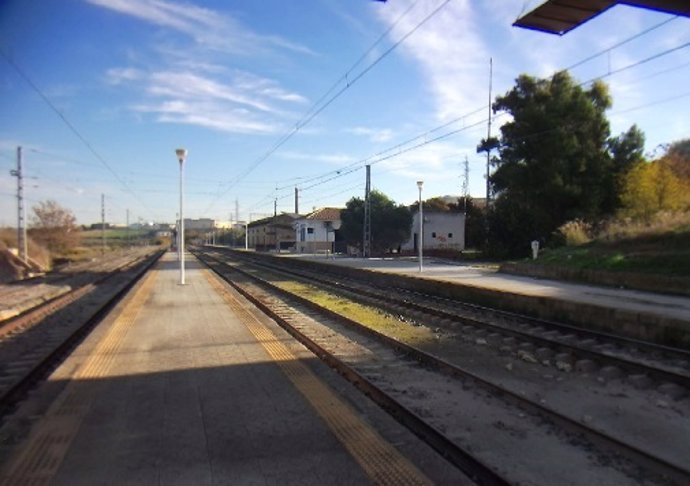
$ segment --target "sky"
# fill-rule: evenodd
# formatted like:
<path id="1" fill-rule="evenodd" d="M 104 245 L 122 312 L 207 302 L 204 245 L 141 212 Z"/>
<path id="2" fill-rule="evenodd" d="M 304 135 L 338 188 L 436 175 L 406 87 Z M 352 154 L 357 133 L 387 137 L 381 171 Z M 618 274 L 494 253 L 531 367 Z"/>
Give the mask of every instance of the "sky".
<path id="1" fill-rule="evenodd" d="M 299 189 L 299 213 L 326 206 L 343 207 L 351 197 L 364 197 L 365 165 L 371 164 L 371 185 L 398 203 L 413 204 L 419 196 L 416 181 L 423 180 L 423 198 L 462 194 L 467 159 L 469 195 L 485 197 L 486 158 L 475 149 L 488 130 L 490 77 L 493 97 L 507 93 L 521 73 L 544 77 L 566 68 L 585 86 L 597 77 L 608 83 L 614 106 L 607 112 L 614 136 L 637 124 L 645 134 L 647 154 L 659 154 L 663 145 L 690 136 L 690 19 L 626 6 L 616 6 L 562 37 L 513 27 L 516 17 L 542 2 L 519 0 L 288 0 L 5 0 L 0 3 L 0 226 L 17 226 L 17 178 L 9 174 L 16 167 L 17 147 L 22 146 L 25 200 L 30 220 L 34 204 L 51 199 L 73 212 L 81 225 L 101 221 L 101 195 L 105 198 L 106 223 L 145 222 L 174 222 L 179 209 L 180 167 L 174 149 L 188 149 L 184 167 L 184 217 L 253 220 L 278 212 L 294 212 L 294 190 Z M 493 135 L 509 117 L 502 113 L 491 114 Z"/>

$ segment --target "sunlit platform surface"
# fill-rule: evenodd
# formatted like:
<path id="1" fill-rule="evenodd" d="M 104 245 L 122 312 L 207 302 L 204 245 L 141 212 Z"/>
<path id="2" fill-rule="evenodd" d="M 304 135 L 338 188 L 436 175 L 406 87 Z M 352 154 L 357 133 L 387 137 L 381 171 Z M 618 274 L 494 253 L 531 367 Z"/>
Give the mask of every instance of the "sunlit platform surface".
<path id="1" fill-rule="evenodd" d="M 353 268 L 358 268 L 443 282 L 511 296 L 518 298 L 537 299 L 543 307 L 559 305 L 566 313 L 570 308 L 573 313 L 583 312 L 583 305 L 590 309 L 599 309 L 608 319 L 620 317 L 631 323 L 640 322 L 650 322 L 662 325 L 667 321 L 673 321 L 674 325 L 683 327 L 685 333 L 690 333 L 690 298 L 686 297 L 634 290 L 624 289 L 513 275 L 497 272 L 495 268 L 484 265 L 460 264 L 436 258 L 424 258 L 423 269 L 420 273 L 417 258 L 371 258 L 367 259 L 338 256 L 285 254 L 281 257 L 301 259 Z"/>
<path id="2" fill-rule="evenodd" d="M 169 253 L 56 372 L 25 402 L 3 428 L 3 438 L 12 437 L 16 444 L 3 444 L 0 484 L 143 484 L 209 485 L 214 484 L 368 484 L 386 478 L 393 484 L 425 484 L 430 480 L 360 417 L 353 406 L 338 396 L 312 369 L 334 375 L 277 327 L 233 302 L 231 292 L 219 293 L 219 281 L 195 262 L 188 262 L 186 285 L 179 285 L 178 262 Z"/>

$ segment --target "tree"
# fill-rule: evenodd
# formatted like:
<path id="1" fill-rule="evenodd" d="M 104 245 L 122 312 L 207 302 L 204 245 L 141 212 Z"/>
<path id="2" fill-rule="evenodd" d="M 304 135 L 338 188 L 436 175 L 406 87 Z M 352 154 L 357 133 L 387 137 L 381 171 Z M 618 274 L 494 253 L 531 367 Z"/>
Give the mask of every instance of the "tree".
<path id="1" fill-rule="evenodd" d="M 383 253 L 390 249 L 395 248 L 410 238 L 412 221 L 411 211 L 405 205 L 397 205 L 384 194 L 374 189 L 370 194 L 371 224 L 371 250 L 376 253 Z M 348 201 L 345 208 L 341 213 L 342 224 L 340 230 L 341 235 L 348 245 L 355 246 L 362 249 L 363 240 L 364 200 L 355 197 Z"/>
<path id="2" fill-rule="evenodd" d="M 41 243 L 54 253 L 64 253 L 78 245 L 81 237 L 80 229 L 76 224 L 76 219 L 71 211 L 61 206 L 54 200 L 39 202 L 39 203 L 32 208 L 34 214 L 32 218 L 30 231 L 33 238 Z"/>
<path id="3" fill-rule="evenodd" d="M 671 144 L 663 158 L 676 175 L 683 180 L 690 181 L 690 139 L 684 139 Z"/>
<path id="4" fill-rule="evenodd" d="M 422 202 L 424 211 L 434 211 L 447 212 L 451 210 L 451 207 L 440 197 L 435 197 L 426 200 Z M 414 206 L 415 207 L 419 206 L 416 203 Z"/>
<path id="5" fill-rule="evenodd" d="M 690 206 L 690 184 L 677 176 L 664 158 L 650 163 L 642 162 L 634 166 L 626 175 L 623 181 L 623 190 L 621 196 L 623 206 L 622 215 L 647 221 L 660 211 L 672 211 L 687 210 Z"/>
<path id="6" fill-rule="evenodd" d="M 616 137 L 611 138 L 608 143 L 609 152 L 612 159 L 612 165 L 605 182 L 609 189 L 605 196 L 602 206 L 602 213 L 607 214 L 612 214 L 623 206 L 620 195 L 623 190 L 624 180 L 624 176 L 636 165 L 644 160 L 644 143 L 645 139 L 644 134 L 635 124 L 629 130 Z"/>
<path id="7" fill-rule="evenodd" d="M 602 214 L 606 197 L 611 188 L 612 159 L 608 151 L 609 127 L 605 114 L 611 103 L 606 84 L 597 81 L 587 89 L 583 89 L 567 72 L 559 72 L 549 79 L 539 79 L 522 74 L 512 89 L 493 103 L 493 112 L 506 111 L 513 119 L 502 126 L 497 156 L 492 162 L 496 168 L 490 179 L 496 194 L 491 212 L 490 235 L 492 239 L 500 235 L 502 246 L 511 253 L 522 253 L 532 239 L 546 239 L 564 222 L 576 219 L 591 219 Z M 478 148 L 484 150 L 493 145 L 491 140 L 483 140 Z"/>

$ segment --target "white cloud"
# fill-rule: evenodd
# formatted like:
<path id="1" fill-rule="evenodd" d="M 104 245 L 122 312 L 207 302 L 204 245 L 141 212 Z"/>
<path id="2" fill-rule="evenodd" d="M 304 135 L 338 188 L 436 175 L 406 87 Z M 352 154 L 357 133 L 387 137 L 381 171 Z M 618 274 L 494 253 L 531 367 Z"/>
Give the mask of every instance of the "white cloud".
<path id="1" fill-rule="evenodd" d="M 145 98 L 130 109 L 140 114 L 152 113 L 157 115 L 157 121 L 191 124 L 229 132 L 244 133 L 276 133 L 285 129 L 286 123 L 280 122 L 292 117 L 284 108 L 307 100 L 302 96 L 282 88 L 276 81 L 241 71 L 237 71 L 223 79 L 183 70 L 167 70 L 148 72 L 131 68 L 115 68 L 107 71 L 106 77 L 110 84 L 122 87 L 128 84 Z"/>
<path id="2" fill-rule="evenodd" d="M 313 55 L 313 51 L 306 47 L 277 36 L 266 36 L 260 35 L 244 27 L 240 22 L 228 15 L 206 8 L 187 3 L 182 4 L 164 0 L 86 0 L 88 3 L 148 22 L 163 28 L 171 29 L 188 35 L 197 43 L 206 47 L 222 51 L 245 55 L 250 55 L 258 51 L 268 51 L 277 48 Z"/>
<path id="3" fill-rule="evenodd" d="M 332 154 L 328 153 L 319 154 L 291 151 L 281 151 L 276 154 L 276 156 L 284 159 L 291 160 L 311 161 L 322 162 L 334 165 L 340 165 L 349 164 L 356 161 L 351 155 L 336 153 Z"/>
<path id="4" fill-rule="evenodd" d="M 435 97 L 435 109 L 439 119 L 448 120 L 479 106 L 477 96 L 487 91 L 488 65 L 489 55 L 486 45 L 477 31 L 478 21 L 471 2 L 467 0 L 458 0 L 448 4 L 401 45 L 402 51 L 413 58 L 419 65 L 428 80 L 427 88 Z M 403 18 L 393 30 L 392 37 L 396 40 L 412 29 L 442 3 L 421 2 L 409 14 Z M 407 6 L 396 2 L 388 4 L 389 8 L 379 10 L 381 18 L 389 25 L 396 21 Z"/>
<path id="5" fill-rule="evenodd" d="M 364 127 L 353 127 L 355 128 L 346 129 L 344 132 L 367 137 L 372 142 L 377 143 L 381 143 L 389 141 L 393 138 L 394 132 L 390 129 L 376 129 Z"/>
<path id="6" fill-rule="evenodd" d="M 113 68 L 106 71 L 106 82 L 112 85 L 118 85 L 124 82 L 128 82 L 138 80 L 144 77 L 145 74 L 140 70 L 135 68 L 127 67 L 129 68 Z"/>

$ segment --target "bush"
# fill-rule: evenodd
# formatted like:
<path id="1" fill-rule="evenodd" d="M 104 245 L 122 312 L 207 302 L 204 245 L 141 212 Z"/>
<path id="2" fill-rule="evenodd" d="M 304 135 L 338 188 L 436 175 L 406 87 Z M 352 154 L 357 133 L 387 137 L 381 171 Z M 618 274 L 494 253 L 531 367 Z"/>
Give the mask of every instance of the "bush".
<path id="1" fill-rule="evenodd" d="M 554 234 L 554 242 L 562 244 L 566 246 L 578 246 L 590 242 L 592 239 L 592 225 L 580 219 L 575 219 L 577 220 L 570 221 L 560 226 Z"/>

